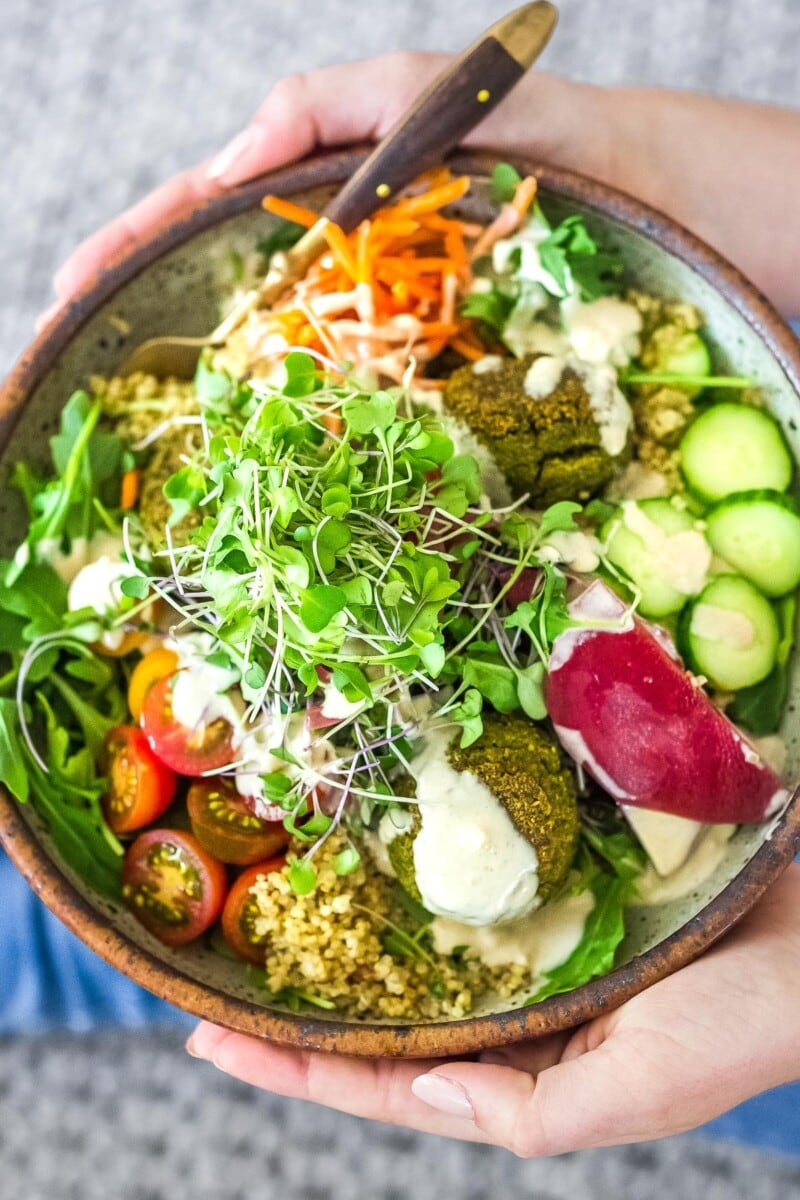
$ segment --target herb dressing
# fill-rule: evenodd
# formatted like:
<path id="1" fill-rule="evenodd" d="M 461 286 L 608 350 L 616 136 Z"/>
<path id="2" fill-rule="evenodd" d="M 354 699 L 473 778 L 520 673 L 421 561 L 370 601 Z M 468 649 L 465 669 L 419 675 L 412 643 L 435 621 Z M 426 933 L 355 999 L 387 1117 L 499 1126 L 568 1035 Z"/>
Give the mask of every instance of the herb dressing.
<path id="1" fill-rule="evenodd" d="M 450 917 L 469 925 L 485 925 L 520 917 L 538 905 L 538 859 L 534 848 L 516 829 L 506 811 L 485 784 L 468 772 L 456 772 L 447 761 L 447 750 L 452 736 L 432 731 L 421 754 L 410 763 L 417 783 L 417 796 L 421 826 L 413 845 L 415 876 L 425 907 L 436 915 Z"/>

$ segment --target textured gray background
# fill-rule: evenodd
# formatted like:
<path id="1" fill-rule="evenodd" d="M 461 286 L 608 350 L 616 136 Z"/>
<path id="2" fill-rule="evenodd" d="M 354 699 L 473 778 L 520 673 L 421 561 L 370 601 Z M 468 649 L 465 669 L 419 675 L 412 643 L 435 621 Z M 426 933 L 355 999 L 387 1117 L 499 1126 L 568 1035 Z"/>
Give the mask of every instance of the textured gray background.
<path id="1" fill-rule="evenodd" d="M 692 1137 L 523 1165 L 502 1152 L 379 1127 L 251 1092 L 184 1056 L 178 1032 L 63 1036 L 0 1041 L 0 1200 L 237 1200 L 264 1196 L 295 1200 L 366 1196 L 373 1200 L 428 1200 L 441 1195 L 467 1200 L 496 1195 L 543 1200 L 642 1200 L 679 1195 L 683 1200 L 778 1200 L 800 1192 L 800 1165 L 758 1153 Z M 280 74 L 395 48 L 458 49 L 505 9 L 507 0 L 304 0 L 0 0 L 0 376 L 29 339 L 35 314 L 50 301 L 50 275 L 78 240 L 156 183 L 212 151 L 238 128 Z M 800 3 L 796 0 L 617 0 L 563 0 L 561 28 L 544 61 L 551 68 L 598 82 L 656 82 L 800 105 Z"/>

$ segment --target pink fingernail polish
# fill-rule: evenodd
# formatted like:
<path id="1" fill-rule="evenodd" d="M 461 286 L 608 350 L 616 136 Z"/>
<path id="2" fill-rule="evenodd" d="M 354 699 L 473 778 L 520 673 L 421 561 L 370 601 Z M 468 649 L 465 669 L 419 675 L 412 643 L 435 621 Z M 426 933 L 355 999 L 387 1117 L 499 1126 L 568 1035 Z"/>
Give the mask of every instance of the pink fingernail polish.
<path id="1" fill-rule="evenodd" d="M 411 1084 L 412 1093 L 426 1104 L 442 1112 L 465 1119 L 474 1120 L 474 1111 L 469 1095 L 461 1084 L 438 1073 L 430 1073 L 416 1077 Z"/>
<path id="2" fill-rule="evenodd" d="M 252 143 L 253 138 L 251 130 L 245 129 L 234 137 L 212 160 L 206 171 L 206 177 L 211 180 L 218 181 L 229 175 L 237 162 L 245 156 Z M 238 181 L 238 177 L 234 173 L 232 181 Z"/>

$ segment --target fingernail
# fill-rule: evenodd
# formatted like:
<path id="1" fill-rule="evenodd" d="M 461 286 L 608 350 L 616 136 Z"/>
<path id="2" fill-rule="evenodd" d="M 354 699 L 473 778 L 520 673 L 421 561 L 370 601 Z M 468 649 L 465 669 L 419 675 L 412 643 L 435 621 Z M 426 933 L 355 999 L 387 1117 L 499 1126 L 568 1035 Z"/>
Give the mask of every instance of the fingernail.
<path id="1" fill-rule="evenodd" d="M 251 129 L 245 129 L 234 137 L 213 159 L 206 170 L 206 177 L 211 180 L 218 181 L 231 173 L 236 163 L 241 159 L 245 157 L 253 141 L 253 135 Z M 235 183 L 239 179 L 234 173 L 231 181 Z"/>
<path id="2" fill-rule="evenodd" d="M 186 1043 L 186 1051 L 193 1057 L 207 1061 L 211 1061 L 219 1043 L 227 1037 L 228 1031 L 209 1024 L 201 1024 L 192 1033 Z"/>
<path id="3" fill-rule="evenodd" d="M 460 1083 L 436 1073 L 429 1073 L 415 1078 L 411 1085 L 412 1094 L 431 1107 L 447 1114 L 474 1121 L 474 1110 L 468 1094 Z"/>
<path id="4" fill-rule="evenodd" d="M 63 307 L 63 301 L 56 301 L 41 312 L 35 321 L 35 330 L 38 333 L 56 317 Z"/>

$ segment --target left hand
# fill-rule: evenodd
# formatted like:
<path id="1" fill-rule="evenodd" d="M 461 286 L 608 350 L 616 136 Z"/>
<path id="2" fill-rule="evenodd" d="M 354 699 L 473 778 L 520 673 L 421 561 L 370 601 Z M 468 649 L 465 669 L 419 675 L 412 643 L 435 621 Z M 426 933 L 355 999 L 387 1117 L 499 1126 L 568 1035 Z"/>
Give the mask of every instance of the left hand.
<path id="1" fill-rule="evenodd" d="M 283 1048 L 203 1023 L 189 1039 L 189 1053 L 209 1060 L 229 1075 L 277 1094 L 311 1100 L 348 1113 L 439 1134 L 502 1146 L 526 1158 L 657 1138 L 690 1130 L 762 1091 L 800 1077 L 800 865 L 794 865 L 725 940 L 701 958 L 613 1011 L 573 1031 L 483 1054 L 479 1061 L 362 1060 Z"/>

